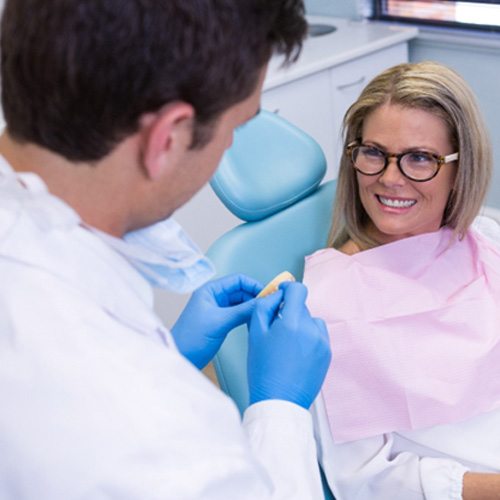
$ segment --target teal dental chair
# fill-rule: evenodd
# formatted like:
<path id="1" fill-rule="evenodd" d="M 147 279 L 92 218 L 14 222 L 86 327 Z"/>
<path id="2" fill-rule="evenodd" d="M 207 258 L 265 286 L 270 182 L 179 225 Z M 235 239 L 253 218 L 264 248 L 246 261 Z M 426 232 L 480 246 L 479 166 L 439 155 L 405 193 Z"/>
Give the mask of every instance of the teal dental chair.
<path id="1" fill-rule="evenodd" d="M 207 253 L 216 266 L 218 276 L 238 272 L 244 273 L 266 283 L 281 271 L 289 270 L 298 280 L 302 280 L 304 256 L 325 247 L 330 223 L 335 186 L 334 180 L 320 185 L 326 170 L 326 161 L 320 146 L 309 136 L 288 122 L 273 113 L 261 111 L 258 116 L 236 131 L 232 147 L 228 150 L 211 182 L 213 190 L 228 209 L 245 222 L 220 237 L 210 248 Z M 248 406 L 247 374 L 246 370 L 247 340 L 246 327 L 239 327 L 230 333 L 214 361 L 214 366 L 221 388 L 235 401 L 241 412 Z M 324 482 L 325 500 L 334 498 Z"/>

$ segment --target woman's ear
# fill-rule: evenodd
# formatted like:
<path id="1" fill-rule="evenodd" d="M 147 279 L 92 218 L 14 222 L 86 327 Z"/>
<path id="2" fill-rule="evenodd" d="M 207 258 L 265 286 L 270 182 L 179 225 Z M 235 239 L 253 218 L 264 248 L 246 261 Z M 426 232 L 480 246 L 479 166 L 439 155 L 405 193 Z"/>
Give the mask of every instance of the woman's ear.
<path id="1" fill-rule="evenodd" d="M 160 176 L 165 169 L 177 164 L 182 157 L 183 153 L 188 149 L 192 141 L 193 124 L 195 113 L 194 109 L 190 104 L 183 102 L 174 102 L 166 105 L 157 112 L 144 115 L 141 119 L 142 141 L 142 164 L 146 175 L 153 180 Z"/>

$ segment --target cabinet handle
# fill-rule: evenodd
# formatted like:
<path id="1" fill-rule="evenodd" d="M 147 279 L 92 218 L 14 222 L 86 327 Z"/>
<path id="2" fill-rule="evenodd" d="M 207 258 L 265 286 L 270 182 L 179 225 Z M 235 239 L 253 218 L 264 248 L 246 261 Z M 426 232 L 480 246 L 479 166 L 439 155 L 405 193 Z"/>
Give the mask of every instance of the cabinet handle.
<path id="1" fill-rule="evenodd" d="M 358 80 L 344 84 L 339 85 L 336 87 L 338 91 L 339 90 L 343 90 L 350 87 L 362 84 L 366 79 L 366 76 L 363 76 L 358 79 Z"/>

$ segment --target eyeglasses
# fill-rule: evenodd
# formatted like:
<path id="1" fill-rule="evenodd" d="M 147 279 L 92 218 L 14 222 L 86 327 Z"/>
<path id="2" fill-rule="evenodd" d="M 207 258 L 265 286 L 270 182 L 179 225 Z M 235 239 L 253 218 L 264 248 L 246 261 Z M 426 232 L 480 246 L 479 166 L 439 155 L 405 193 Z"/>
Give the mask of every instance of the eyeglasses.
<path id="1" fill-rule="evenodd" d="M 401 173 L 407 178 L 413 181 L 420 182 L 429 181 L 437 175 L 442 165 L 458 160 L 459 152 L 444 156 L 440 156 L 426 151 L 411 151 L 399 154 L 388 153 L 373 146 L 365 145 L 354 142 L 347 146 L 346 151 L 352 160 L 353 166 L 356 170 L 362 174 L 370 176 L 381 174 L 386 169 L 389 164 L 390 158 L 396 158 L 397 165 Z"/>

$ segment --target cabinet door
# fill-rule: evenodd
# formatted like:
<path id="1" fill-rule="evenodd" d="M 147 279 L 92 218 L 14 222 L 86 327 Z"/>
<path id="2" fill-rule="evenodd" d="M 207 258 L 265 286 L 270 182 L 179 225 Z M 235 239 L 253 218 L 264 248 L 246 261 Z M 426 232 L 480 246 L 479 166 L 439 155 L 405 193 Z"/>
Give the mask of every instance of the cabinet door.
<path id="1" fill-rule="evenodd" d="M 321 146 L 325 154 L 328 168 L 325 179 L 329 177 L 333 162 L 333 143 L 334 125 L 332 117 L 331 84 L 328 70 L 324 70 L 265 91 L 262 96 L 262 107 L 269 111 L 278 113 L 284 118 L 296 125 L 314 138 Z"/>
<path id="2" fill-rule="evenodd" d="M 332 107 L 333 143 L 331 147 L 333 151 L 333 172 L 336 178 L 340 158 L 342 154 L 343 144 L 341 135 L 343 118 L 348 108 L 359 96 L 364 87 L 377 75 L 384 70 L 394 65 L 408 61 L 408 52 L 407 43 L 405 42 L 353 60 L 330 69 Z"/>

